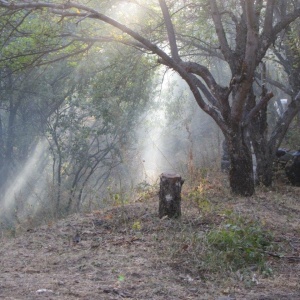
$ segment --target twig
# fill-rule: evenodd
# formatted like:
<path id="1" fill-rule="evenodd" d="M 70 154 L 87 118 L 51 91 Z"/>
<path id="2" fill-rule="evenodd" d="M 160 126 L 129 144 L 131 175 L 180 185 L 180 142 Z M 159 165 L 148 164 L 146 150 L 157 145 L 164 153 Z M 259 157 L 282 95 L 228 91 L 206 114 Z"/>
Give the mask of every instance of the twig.
<path id="1" fill-rule="evenodd" d="M 298 256 L 292 256 L 278 255 L 280 254 L 270 252 L 264 251 L 264 253 L 270 256 L 282 259 L 286 259 L 291 262 L 296 261 L 300 261 L 300 257 Z"/>

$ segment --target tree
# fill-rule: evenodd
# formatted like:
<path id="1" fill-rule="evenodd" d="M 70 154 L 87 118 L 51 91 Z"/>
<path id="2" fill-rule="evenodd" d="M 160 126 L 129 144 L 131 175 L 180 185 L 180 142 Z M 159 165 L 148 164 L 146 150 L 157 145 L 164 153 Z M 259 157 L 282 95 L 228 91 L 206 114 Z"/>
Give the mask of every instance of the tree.
<path id="1" fill-rule="evenodd" d="M 273 127 L 271 127 L 267 120 L 267 105 L 261 110 L 250 127 L 252 144 L 256 155 L 257 163 L 257 177 L 260 182 L 267 186 L 271 185 L 273 172 L 273 161 L 277 150 L 286 134 L 290 124 L 300 109 L 299 94 L 300 88 L 299 75 L 299 51 L 297 45 L 299 42 L 299 31 L 296 30 L 299 18 L 293 24 L 287 25 L 278 36 L 276 40 L 269 50 L 267 54 L 270 58 L 266 58 L 262 66 L 258 81 L 260 82 L 261 90 L 261 94 L 266 94 L 267 85 L 271 88 L 279 89 L 286 97 L 290 99 L 289 104 L 286 109 L 283 109 L 280 98 L 276 100 L 276 107 L 281 110 Z M 286 16 L 289 8 L 293 3 L 288 3 L 288 1 L 279 1 L 274 8 L 274 18 L 278 22 L 282 21 Z M 278 70 L 275 72 L 270 72 L 267 68 L 272 68 Z M 276 77 L 280 77 L 281 81 L 276 80 Z"/>
<path id="2" fill-rule="evenodd" d="M 70 69 L 65 66 L 61 62 L 60 66 L 52 66 L 46 73 L 44 68 L 33 68 L 17 72 L 12 72 L 8 67 L 1 70 L 1 83 L 0 95 L 1 99 L 0 114 L 0 122 L 1 126 L 0 135 L 0 189 L 2 192 L 8 187 L 5 185 L 15 178 L 17 174 L 24 165 L 31 154 L 37 139 L 44 134 L 46 121 L 56 108 L 61 105 L 63 89 L 70 84 L 67 77 L 70 75 Z"/>
<path id="3" fill-rule="evenodd" d="M 73 42 L 66 43 L 67 47 L 59 47 L 57 38 L 62 33 L 57 31 L 57 25 L 48 15 L 46 24 L 40 22 L 41 16 L 27 12 L 21 22 L 15 14 L 1 19 L 4 32 L 0 39 L 2 48 L 0 68 L 1 72 L 1 117 L 0 144 L 1 190 L 5 193 L 10 187 L 4 183 L 10 184 L 8 173 L 12 180 L 18 176 L 30 156 L 38 140 L 46 135 L 51 151 L 44 151 L 45 157 L 52 159 L 52 168 L 48 165 L 46 177 L 52 176 L 51 195 L 56 213 L 73 209 L 79 210 L 86 196 L 86 188 L 100 190 L 114 167 L 122 162 L 122 148 L 126 148 L 133 128 L 151 94 L 150 88 L 151 84 L 152 72 L 149 60 L 136 51 L 126 52 L 123 45 L 102 48 L 98 46 L 81 56 L 81 45 L 75 47 Z M 70 24 L 64 24 L 63 28 L 71 28 Z M 105 71 L 108 69 L 114 70 L 113 74 Z M 49 45 L 53 45 L 54 56 Z M 38 34 L 43 34 L 43 38 L 39 39 Z M 97 54 L 101 50 L 101 60 Z M 55 27 L 53 31 L 48 28 Z"/>
<path id="4" fill-rule="evenodd" d="M 52 115 L 48 123 L 49 141 L 53 159 L 53 181 L 56 188 L 56 211 L 58 212 L 62 210 L 68 212 L 72 209 L 79 211 L 86 194 L 86 186 L 95 187 L 99 191 L 110 175 L 112 170 L 122 162 L 123 155 L 122 149 L 127 147 L 131 138 L 131 134 L 136 125 L 138 119 L 151 95 L 152 72 L 146 59 L 139 53 L 128 53 L 123 49 L 122 55 L 115 49 L 109 48 L 98 63 L 103 68 L 95 73 L 96 66 L 93 60 L 95 53 L 90 53 L 82 62 L 77 71 L 80 75 L 74 88 L 62 104 Z M 62 203 L 62 192 L 68 195 L 68 200 Z M 114 72 L 105 72 L 108 68 Z"/>
<path id="5" fill-rule="evenodd" d="M 81 36 L 81 40 L 93 42 L 102 41 L 112 41 L 125 44 L 150 54 L 158 55 L 158 62 L 172 69 L 179 74 L 189 87 L 196 101 L 201 109 L 213 118 L 222 131 L 227 142 L 231 165 L 229 177 L 232 191 L 237 194 L 247 196 L 254 194 L 254 186 L 251 147 L 251 138 L 256 138 L 254 133 L 258 130 L 252 126 L 259 115 L 263 119 L 264 109 L 274 94 L 263 88 L 260 97 L 255 97 L 254 90 L 255 73 L 264 59 L 267 52 L 276 41 L 279 34 L 297 19 L 300 15 L 300 9 L 297 1 L 253 0 L 211 1 L 168 1 L 168 7 L 165 0 L 158 0 L 162 16 L 158 15 L 155 7 L 151 10 L 153 4 L 150 0 L 146 5 L 145 11 L 147 16 L 139 26 L 133 25 L 132 29 L 126 24 L 127 20 L 122 23 L 122 17 L 116 12 L 115 16 L 120 22 L 110 17 L 103 7 L 98 7 L 93 1 L 86 5 L 68 1 L 61 3 L 54 1 L 10 1 L 0 0 L 0 5 L 7 14 L 33 12 L 41 12 L 48 11 L 53 14 L 78 24 L 83 24 L 92 20 L 99 20 L 119 30 L 117 33 L 106 28 L 104 36 L 91 35 L 87 36 Z M 217 82 L 202 56 L 204 52 L 206 55 L 214 55 L 225 61 L 230 71 L 231 80 L 225 83 Z M 285 125 L 280 127 L 277 131 L 284 132 L 294 114 L 299 109 L 300 93 L 290 103 L 290 109 L 281 120 Z M 214 29 L 214 33 L 206 40 L 201 37 L 201 21 L 210 26 L 206 30 Z M 284 11 L 280 18 L 276 18 L 276 8 L 282 4 Z M 277 134 L 273 139 L 275 148 L 280 142 L 281 135 Z M 77 34 L 69 33 L 69 37 L 78 40 Z M 195 56 L 195 49 L 201 49 L 201 55 Z M 184 23 L 185 27 L 179 25 L 179 21 Z M 206 16 L 205 20 L 201 17 Z"/>
<path id="6" fill-rule="evenodd" d="M 38 139 L 44 134 L 46 121 L 57 108 L 61 105 L 65 98 L 64 93 L 68 94 L 73 88 L 70 83 L 70 75 L 74 70 L 70 62 L 66 64 L 66 60 L 61 59 L 60 64 L 53 62 L 51 66 L 43 66 L 43 58 L 51 59 L 51 50 L 66 51 L 67 47 L 58 46 L 57 41 L 57 32 L 50 21 L 42 26 L 37 15 L 26 12 L 20 20 L 16 15 L 2 16 L 0 20 L 1 33 L 0 42 L 1 52 L 0 75 L 0 97 L 1 101 L 0 108 L 0 190 L 4 193 L 11 183 L 22 169 L 33 152 Z"/>

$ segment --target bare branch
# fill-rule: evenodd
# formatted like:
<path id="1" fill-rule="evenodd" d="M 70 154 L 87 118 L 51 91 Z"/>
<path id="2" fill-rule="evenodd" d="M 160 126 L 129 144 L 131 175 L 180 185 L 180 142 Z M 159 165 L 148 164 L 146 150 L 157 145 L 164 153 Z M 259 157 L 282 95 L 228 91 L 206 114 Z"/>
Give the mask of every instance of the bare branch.
<path id="1" fill-rule="evenodd" d="M 267 1 L 266 12 L 265 19 L 263 28 L 263 32 L 262 34 L 267 36 L 270 35 L 271 32 L 273 27 L 273 19 L 275 3 L 275 0 L 269 0 Z"/>
<path id="2" fill-rule="evenodd" d="M 204 80 L 206 84 L 213 93 L 215 97 L 219 98 L 221 93 L 223 94 L 225 90 L 225 88 L 224 88 L 219 85 L 218 85 L 213 76 L 207 67 L 204 66 L 194 62 L 182 62 L 181 65 L 189 73 L 193 73 L 199 76 Z"/>
<path id="3" fill-rule="evenodd" d="M 257 25 L 259 25 L 259 21 L 261 14 L 261 13 L 263 6 L 263 0 L 256 0 L 255 6 L 255 10 L 257 17 Z"/>
<path id="4" fill-rule="evenodd" d="M 99 12 L 84 5 L 81 5 L 76 3 L 68 2 L 64 4 L 59 4 L 43 2 L 10 3 L 4 0 L 0 0 L 0 7 L 4 7 L 9 10 L 16 11 L 22 9 L 37 9 L 48 8 L 52 10 L 51 12 L 60 15 L 64 17 L 85 17 L 88 13 L 88 18 L 100 20 L 118 29 L 127 34 L 144 45 L 147 49 L 161 57 L 169 66 L 174 65 L 174 60 L 170 57 L 163 51 L 150 41 L 131 29 L 115 20 Z M 70 10 L 73 8 L 78 9 L 81 13 L 76 13 Z"/>
<path id="5" fill-rule="evenodd" d="M 168 38 L 170 45 L 172 57 L 175 61 L 179 62 L 180 60 L 177 46 L 175 33 L 174 29 L 169 12 L 169 11 L 165 2 L 165 0 L 159 0 L 159 2 L 163 15 L 165 23 L 167 30 Z"/>
<path id="6" fill-rule="evenodd" d="M 245 61 L 247 70 L 246 71 L 246 75 L 248 79 L 253 78 L 253 74 L 255 70 L 256 66 L 256 60 L 258 44 L 258 28 L 256 25 L 256 21 L 254 5 L 254 1 L 246 1 L 246 8 L 247 30 L 247 44 L 245 56 Z"/>
<path id="7" fill-rule="evenodd" d="M 266 106 L 271 98 L 274 96 L 272 92 L 270 92 L 266 94 L 256 105 L 249 113 L 244 123 L 242 124 L 245 126 L 247 126 L 259 112 L 262 108 Z"/>
<path id="8" fill-rule="evenodd" d="M 30 11 L 26 13 L 21 19 L 18 23 L 19 24 L 14 25 L 9 22 L 8 22 L 11 27 L 13 28 L 9 35 L 6 38 L 2 44 L 2 46 L 3 48 L 11 37 L 14 32 L 18 32 L 21 33 L 18 31 L 18 27 L 22 25 L 22 24 L 29 15 L 31 13 Z"/>
<path id="9" fill-rule="evenodd" d="M 0 59 L 1 62 L 12 60 L 21 57 L 29 56 L 33 56 L 42 54 L 43 55 L 48 54 L 52 52 L 56 52 L 65 49 L 74 43 L 74 41 L 72 41 L 60 47 L 56 48 L 46 49 L 48 50 L 37 51 L 26 53 L 19 54 L 5 58 L 5 57 Z"/>
<path id="10" fill-rule="evenodd" d="M 300 7 L 288 14 L 284 15 L 283 13 L 283 18 L 269 31 L 268 35 L 262 33 L 259 40 L 259 46 L 257 58 L 257 62 L 260 62 L 263 58 L 266 52 L 269 48 L 275 41 L 276 39 L 278 34 L 283 30 L 291 23 L 300 17 Z"/>
<path id="11" fill-rule="evenodd" d="M 296 115 L 300 110 L 300 91 L 299 91 L 295 98 L 291 101 L 287 109 L 284 113 L 282 117 L 278 121 L 275 127 L 269 140 L 268 144 L 275 149 L 279 147 L 281 142 L 287 131 L 291 122 Z"/>
<path id="12" fill-rule="evenodd" d="M 229 46 L 226 36 L 224 28 L 222 23 L 221 16 L 220 12 L 219 12 L 216 0 L 210 0 L 210 4 L 212 15 L 213 20 L 215 25 L 216 31 L 219 41 L 222 53 L 227 61 L 230 63 L 232 62 L 232 51 Z"/>
<path id="13" fill-rule="evenodd" d="M 206 54 L 206 55 L 218 58 L 222 60 L 224 60 L 224 57 L 221 52 L 216 50 L 219 50 L 219 47 L 211 47 L 211 46 L 206 44 L 205 46 L 200 44 L 205 44 L 205 42 L 193 36 L 178 34 L 178 40 L 187 44 L 187 46 L 192 46 L 196 48 L 197 49 L 204 51 Z"/>
<path id="14" fill-rule="evenodd" d="M 227 124 L 226 124 L 216 108 L 211 106 L 207 105 L 203 99 L 200 92 L 199 93 L 198 86 L 199 80 L 195 75 L 191 74 L 183 74 L 186 76 L 182 76 L 189 86 L 194 96 L 196 101 L 202 110 L 211 116 L 219 126 L 220 128 L 224 133 L 228 133 L 230 130 Z"/>
<path id="15" fill-rule="evenodd" d="M 294 93 L 283 84 L 269 77 L 267 77 L 265 78 L 266 82 L 275 87 L 281 90 L 282 91 L 286 94 L 290 96 L 294 95 L 292 94 Z M 258 78 L 262 77 L 261 76 L 261 75 L 257 73 L 254 75 Z"/>

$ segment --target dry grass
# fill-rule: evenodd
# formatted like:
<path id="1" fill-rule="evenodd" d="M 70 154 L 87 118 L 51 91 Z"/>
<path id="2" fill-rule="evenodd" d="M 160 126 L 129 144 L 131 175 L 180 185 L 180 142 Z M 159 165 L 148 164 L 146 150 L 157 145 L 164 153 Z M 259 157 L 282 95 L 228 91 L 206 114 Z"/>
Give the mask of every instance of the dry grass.
<path id="1" fill-rule="evenodd" d="M 228 192 L 226 179 L 222 175 L 202 174 L 197 184 L 193 186 L 184 185 L 182 196 L 182 220 L 159 219 L 157 215 L 158 205 L 158 198 L 152 190 L 150 196 L 145 193 L 135 202 L 85 214 L 76 214 L 59 221 L 35 228 L 27 227 L 19 231 L 16 238 L 2 237 L 0 273 L 0 299 L 173 299 L 233 299 L 300 299 L 300 257 L 299 188 L 278 184 L 272 189 L 258 189 L 255 196 L 247 198 L 234 197 Z M 256 264 L 252 261 L 237 269 L 233 267 L 235 262 L 225 250 L 221 252 L 210 243 L 209 234 L 213 232 L 218 233 L 229 222 L 246 226 L 257 226 L 259 235 L 268 232 L 272 235 L 270 253 L 266 250 L 263 254 L 264 261 Z"/>

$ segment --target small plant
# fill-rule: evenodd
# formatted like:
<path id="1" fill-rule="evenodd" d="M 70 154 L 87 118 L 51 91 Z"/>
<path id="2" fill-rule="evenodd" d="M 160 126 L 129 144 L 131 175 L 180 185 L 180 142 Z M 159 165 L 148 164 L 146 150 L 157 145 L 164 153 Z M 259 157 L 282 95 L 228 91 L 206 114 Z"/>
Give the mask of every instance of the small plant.
<path id="1" fill-rule="evenodd" d="M 270 246 L 272 238 L 270 233 L 262 229 L 262 227 L 257 222 L 249 221 L 239 218 L 233 218 L 216 228 L 210 231 L 207 236 L 207 241 L 211 248 L 211 249 L 223 266 L 233 270 L 237 270 L 248 266 L 257 265 L 261 270 L 265 269 L 266 253 Z"/>
<path id="2" fill-rule="evenodd" d="M 118 275 L 118 280 L 119 282 L 123 282 L 125 280 L 125 276 L 123 274 L 119 274 L 121 275 Z"/>
<path id="3" fill-rule="evenodd" d="M 107 205 L 110 206 L 110 205 L 115 206 L 123 206 L 129 203 L 129 199 L 127 193 L 121 189 L 119 191 L 115 190 L 113 190 L 111 186 L 109 186 L 107 187 L 108 197 L 104 199 L 103 198 L 103 202 Z"/>
<path id="4" fill-rule="evenodd" d="M 193 202 L 197 206 L 198 210 L 202 213 L 207 213 L 211 212 L 212 208 L 212 206 L 207 196 L 206 185 L 205 179 L 202 179 L 199 185 L 192 191 L 188 194 L 188 199 Z"/>
<path id="5" fill-rule="evenodd" d="M 181 265 L 189 266 L 190 272 L 195 272 L 206 278 L 213 276 L 233 276 L 238 273 L 243 275 L 241 280 L 245 282 L 250 279 L 251 284 L 253 283 L 251 280 L 254 270 L 264 276 L 271 276 L 273 272 L 268 263 L 267 259 L 270 253 L 275 253 L 279 249 L 274 249 L 273 237 L 259 222 L 242 218 L 238 216 L 230 210 L 224 212 L 221 223 L 217 224 L 212 227 L 206 226 L 201 227 L 197 230 L 192 226 L 181 224 L 181 228 L 174 233 L 170 238 L 171 249 L 173 249 L 172 256 L 174 260 L 178 260 Z"/>
<path id="6" fill-rule="evenodd" d="M 142 227 L 141 222 L 137 220 L 136 222 L 135 220 L 132 226 L 132 229 L 136 231 L 140 231 Z"/>
<path id="7" fill-rule="evenodd" d="M 137 200 L 135 201 L 144 201 L 149 199 L 158 194 L 158 188 L 157 184 L 152 184 L 152 185 L 146 181 L 142 181 L 135 187 L 135 191 L 137 194 Z"/>
<path id="8" fill-rule="evenodd" d="M 145 192 L 146 192 L 152 189 L 152 185 L 146 181 L 145 180 L 141 182 L 136 185 L 136 188 L 135 188 L 138 193 Z"/>

